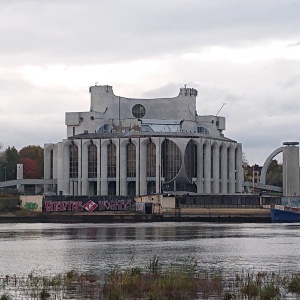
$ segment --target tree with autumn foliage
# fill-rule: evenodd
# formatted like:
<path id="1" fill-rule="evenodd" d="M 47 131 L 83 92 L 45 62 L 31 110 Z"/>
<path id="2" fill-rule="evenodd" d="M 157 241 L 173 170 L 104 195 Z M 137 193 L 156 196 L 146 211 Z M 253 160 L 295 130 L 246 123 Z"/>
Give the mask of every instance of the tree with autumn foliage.
<path id="1" fill-rule="evenodd" d="M 23 148 L 19 151 L 19 157 L 20 161 L 23 165 L 24 179 L 34 179 L 43 178 L 44 168 L 44 153 L 43 149 L 39 146 L 30 145 Z"/>

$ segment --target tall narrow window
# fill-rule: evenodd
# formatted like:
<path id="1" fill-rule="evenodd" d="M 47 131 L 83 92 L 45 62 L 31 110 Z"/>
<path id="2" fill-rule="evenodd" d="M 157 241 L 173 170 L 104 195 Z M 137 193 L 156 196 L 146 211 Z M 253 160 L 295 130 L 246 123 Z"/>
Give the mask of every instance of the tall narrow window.
<path id="1" fill-rule="evenodd" d="M 186 147 L 184 161 L 185 159 L 185 167 L 187 176 L 189 179 L 191 183 L 192 181 L 192 179 L 197 177 L 197 145 L 192 142 L 194 141 L 189 141 L 189 142 Z"/>
<path id="2" fill-rule="evenodd" d="M 78 178 L 78 147 L 74 144 L 73 143 L 70 147 L 70 153 L 69 158 L 70 156 L 69 166 L 70 174 L 70 178 Z"/>
<path id="3" fill-rule="evenodd" d="M 135 196 L 136 194 L 136 183 L 132 181 L 133 182 L 129 182 L 127 186 L 127 192 L 128 196 Z"/>
<path id="4" fill-rule="evenodd" d="M 163 177 L 165 177 L 165 182 L 169 182 L 175 178 L 179 171 L 181 167 L 182 162 L 180 149 L 179 149 L 177 145 L 171 141 L 167 139 L 162 143 L 161 153 L 161 157 L 163 170 Z"/>
<path id="5" fill-rule="evenodd" d="M 155 194 L 156 190 L 156 183 L 154 181 L 150 181 L 149 183 L 148 181 L 147 188 L 147 194 L 150 195 Z"/>
<path id="6" fill-rule="evenodd" d="M 134 144 L 130 143 L 127 147 L 127 177 L 135 177 L 136 175 L 136 148 Z"/>
<path id="7" fill-rule="evenodd" d="M 113 144 L 109 144 L 107 150 L 107 176 L 110 177 L 116 177 L 116 146 Z"/>
<path id="8" fill-rule="evenodd" d="M 116 182 L 114 181 L 112 181 L 108 183 L 108 195 L 116 195 Z"/>
<path id="9" fill-rule="evenodd" d="M 96 145 L 92 144 L 88 147 L 88 178 L 97 178 L 97 149 Z"/>
<path id="10" fill-rule="evenodd" d="M 147 177 L 155 177 L 156 175 L 156 147 L 154 143 L 152 142 L 150 142 L 147 146 Z"/>

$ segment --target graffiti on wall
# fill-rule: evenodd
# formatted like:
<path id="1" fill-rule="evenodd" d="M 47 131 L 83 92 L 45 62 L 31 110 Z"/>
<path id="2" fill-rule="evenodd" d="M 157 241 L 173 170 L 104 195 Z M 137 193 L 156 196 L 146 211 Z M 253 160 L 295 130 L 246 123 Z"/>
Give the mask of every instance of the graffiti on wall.
<path id="1" fill-rule="evenodd" d="M 43 206 L 43 211 L 48 213 L 53 212 L 81 212 L 88 211 L 86 212 L 101 211 L 123 211 L 131 209 L 131 199 L 102 199 L 97 201 L 89 199 L 87 202 L 78 200 L 76 201 L 58 201 L 50 200 L 44 201 Z"/>
<path id="2" fill-rule="evenodd" d="M 98 201 L 99 209 L 101 211 L 107 210 L 116 211 L 120 211 L 129 210 L 131 207 L 131 200 L 107 200 L 103 201 Z"/>
<path id="3" fill-rule="evenodd" d="M 38 205 L 37 203 L 29 202 L 25 202 L 24 204 L 24 208 L 28 210 L 36 210 L 38 209 Z"/>
<path id="4" fill-rule="evenodd" d="M 74 212 L 78 212 L 83 211 L 82 202 L 78 201 L 45 201 L 44 203 L 44 207 L 46 212 L 63 212 L 67 211 Z"/>

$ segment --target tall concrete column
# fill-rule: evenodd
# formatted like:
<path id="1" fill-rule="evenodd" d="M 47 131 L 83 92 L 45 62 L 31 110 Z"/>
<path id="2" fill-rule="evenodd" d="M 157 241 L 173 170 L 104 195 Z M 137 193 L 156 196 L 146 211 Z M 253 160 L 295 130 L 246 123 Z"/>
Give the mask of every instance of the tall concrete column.
<path id="1" fill-rule="evenodd" d="M 204 190 L 203 187 L 203 149 L 202 139 L 199 138 L 196 142 L 197 146 L 197 192 L 198 194 L 202 194 Z"/>
<path id="2" fill-rule="evenodd" d="M 136 148 L 136 172 L 135 189 L 135 195 L 140 195 L 140 171 L 141 173 L 140 166 L 140 150 L 141 152 L 140 138 L 135 138 L 137 139 L 132 139 L 132 141 Z"/>
<path id="3" fill-rule="evenodd" d="M 206 139 L 204 146 L 204 186 L 204 193 L 211 193 L 211 146 L 209 141 L 207 140 Z"/>
<path id="4" fill-rule="evenodd" d="M 139 194 L 137 192 L 137 195 L 145 195 L 147 194 L 147 184 L 146 177 L 147 159 L 147 144 L 148 146 L 147 138 L 146 140 L 142 140 L 140 143 L 140 148 L 139 155 L 140 153 L 139 161 L 140 163 L 139 168 L 138 167 L 136 168 L 139 169 L 139 176 L 140 187 Z"/>
<path id="5" fill-rule="evenodd" d="M 222 194 L 226 194 L 227 193 L 228 181 L 228 170 L 227 159 L 227 155 L 228 151 L 227 150 L 227 146 L 223 143 L 222 147 L 221 148 L 221 192 Z"/>
<path id="6" fill-rule="evenodd" d="M 68 141 L 60 145 L 60 150 L 62 154 L 63 158 L 62 160 L 58 161 L 58 165 L 62 169 L 58 172 L 59 176 L 61 174 L 62 181 L 62 185 L 58 187 L 58 193 L 62 192 L 63 195 L 70 195 L 70 176 L 69 172 L 70 168 L 69 169 L 70 157 L 70 142 Z"/>
<path id="7" fill-rule="evenodd" d="M 152 138 L 152 140 L 155 144 L 156 148 L 156 193 L 161 193 L 161 175 L 162 177 L 161 171 L 162 167 L 161 164 L 161 144 L 162 142 L 161 138 Z"/>
<path id="8" fill-rule="evenodd" d="M 286 142 L 282 144 L 286 147 L 283 147 L 283 195 L 286 196 L 300 196 L 299 189 L 299 143 L 297 142 Z"/>
<path id="9" fill-rule="evenodd" d="M 219 144 L 215 143 L 213 145 L 213 193 L 217 194 L 218 192 L 219 194 L 220 178 L 220 157 Z"/>
<path id="10" fill-rule="evenodd" d="M 236 164 L 236 191 L 237 193 L 241 193 L 242 191 L 243 173 L 242 162 L 242 148 L 241 144 L 237 144 L 236 149 L 236 158 L 235 156 Z"/>
<path id="11" fill-rule="evenodd" d="M 77 145 L 78 147 L 78 178 L 77 182 L 74 182 L 74 193 L 76 193 L 76 195 L 81 195 L 81 189 L 82 171 L 82 151 L 82 139 L 80 144 L 79 142 Z"/>
<path id="12" fill-rule="evenodd" d="M 107 166 L 107 161 L 108 153 L 107 149 L 109 142 L 107 141 L 105 141 L 101 143 L 101 170 L 101 195 L 105 196 L 108 195 L 108 189 Z"/>
<path id="13" fill-rule="evenodd" d="M 45 144 L 44 149 L 44 179 L 51 179 L 51 176 L 54 174 L 51 174 L 51 162 L 52 164 L 54 163 L 50 161 L 53 159 L 53 156 L 51 156 L 51 153 L 53 153 L 53 144 Z M 47 192 L 49 189 L 50 191 L 50 185 L 46 184 L 44 186 L 44 192 Z"/>
<path id="14" fill-rule="evenodd" d="M 83 143 L 82 144 L 82 157 L 81 162 L 82 166 L 81 168 L 82 172 L 81 181 L 82 182 L 81 191 L 80 195 L 87 195 L 89 194 L 88 175 L 88 147 L 90 146 L 90 142 L 85 142 Z"/>
<path id="15" fill-rule="evenodd" d="M 94 142 L 97 148 L 97 191 L 97 195 L 102 195 L 101 192 L 101 140 L 95 140 Z"/>
<path id="16" fill-rule="evenodd" d="M 231 146 L 230 144 L 229 149 L 229 154 L 228 152 L 229 158 L 229 167 L 228 165 L 229 171 L 229 187 L 228 192 L 232 194 L 235 193 L 235 175 L 236 177 L 235 170 L 235 150 L 232 144 Z"/>

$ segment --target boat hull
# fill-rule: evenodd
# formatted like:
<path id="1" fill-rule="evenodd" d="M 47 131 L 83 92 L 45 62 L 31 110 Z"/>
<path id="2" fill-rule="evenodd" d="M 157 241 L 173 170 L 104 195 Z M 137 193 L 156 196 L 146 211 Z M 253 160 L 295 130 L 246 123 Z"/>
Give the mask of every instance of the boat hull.
<path id="1" fill-rule="evenodd" d="M 295 223 L 300 222 L 300 211 L 298 212 L 281 209 L 271 208 L 271 219 L 273 223 Z"/>

